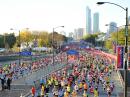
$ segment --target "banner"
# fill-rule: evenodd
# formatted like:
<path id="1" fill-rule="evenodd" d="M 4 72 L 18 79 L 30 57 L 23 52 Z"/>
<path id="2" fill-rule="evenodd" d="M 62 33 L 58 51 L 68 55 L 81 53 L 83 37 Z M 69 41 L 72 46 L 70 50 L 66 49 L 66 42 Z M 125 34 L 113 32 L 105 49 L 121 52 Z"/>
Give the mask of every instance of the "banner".
<path id="1" fill-rule="evenodd" d="M 22 51 L 24 52 L 20 52 L 18 53 L 22 56 L 31 56 L 32 54 L 32 52 L 28 51 Z"/>
<path id="2" fill-rule="evenodd" d="M 128 70 L 130 70 L 130 45 L 128 48 Z"/>
<path id="3" fill-rule="evenodd" d="M 122 46 L 117 46 L 117 69 L 123 69 L 123 68 L 124 64 L 123 66 L 124 62 L 124 47 Z"/>

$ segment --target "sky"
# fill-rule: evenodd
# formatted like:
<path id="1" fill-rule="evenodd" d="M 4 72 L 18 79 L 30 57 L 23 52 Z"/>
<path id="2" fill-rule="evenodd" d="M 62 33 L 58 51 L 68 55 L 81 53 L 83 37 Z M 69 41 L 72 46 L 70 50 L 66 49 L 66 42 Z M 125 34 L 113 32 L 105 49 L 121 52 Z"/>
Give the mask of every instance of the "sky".
<path id="1" fill-rule="evenodd" d="M 89 7 L 91 10 L 91 16 L 93 19 L 93 13 L 98 12 L 99 12 L 99 18 L 100 26 L 99 24 L 100 30 L 100 31 L 105 32 L 107 31 L 108 27 L 105 26 L 105 24 L 108 24 L 113 21 L 117 23 L 118 26 L 125 25 L 125 11 L 117 6 L 111 5 L 112 4 L 97 5 L 96 2 L 100 1 L 111 2 L 116 3 L 124 7 L 124 8 L 128 7 L 129 9 L 129 17 L 130 15 L 130 9 L 128 5 L 130 5 L 130 0 L 0 0 L 0 34 L 2 34 L 6 32 L 10 33 L 13 32 L 9 29 L 12 28 L 16 31 L 12 31 L 15 32 L 17 34 L 19 30 L 21 30 L 25 28 L 29 28 L 29 30 L 42 30 L 52 32 L 53 28 L 60 26 L 66 26 L 63 28 L 58 28 L 54 30 L 59 31 L 63 31 L 67 33 L 67 34 L 70 32 L 74 32 L 74 29 L 77 28 L 85 28 L 86 22 L 86 16 L 85 18 L 86 10 L 86 6 L 90 6 Z"/>

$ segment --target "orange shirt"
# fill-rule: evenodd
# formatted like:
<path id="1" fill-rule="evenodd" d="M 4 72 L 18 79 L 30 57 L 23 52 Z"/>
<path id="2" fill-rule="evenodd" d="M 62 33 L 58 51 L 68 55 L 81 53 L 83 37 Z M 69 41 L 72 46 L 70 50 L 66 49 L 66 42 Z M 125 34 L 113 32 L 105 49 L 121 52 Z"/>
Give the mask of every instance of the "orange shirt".
<path id="1" fill-rule="evenodd" d="M 85 82 L 84 85 L 84 89 L 88 89 L 88 86 Z"/>

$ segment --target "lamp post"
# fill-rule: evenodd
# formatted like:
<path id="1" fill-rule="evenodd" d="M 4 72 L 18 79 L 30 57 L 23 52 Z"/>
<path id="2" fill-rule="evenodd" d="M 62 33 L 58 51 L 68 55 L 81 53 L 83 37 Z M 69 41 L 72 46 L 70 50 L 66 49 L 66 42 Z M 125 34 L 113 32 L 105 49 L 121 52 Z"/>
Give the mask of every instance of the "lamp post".
<path id="1" fill-rule="evenodd" d="M 12 30 L 18 31 L 18 37 L 19 41 L 18 39 L 19 43 L 18 45 L 19 49 L 19 65 L 21 65 L 21 57 L 20 53 L 21 49 L 20 51 L 21 43 L 21 38 L 20 33 L 21 31 L 17 29 L 11 28 L 9 29 Z M 26 28 L 24 29 L 28 29 L 30 28 Z"/>
<path id="2" fill-rule="evenodd" d="M 18 30 L 19 43 L 18 45 L 19 49 L 19 65 L 21 65 L 21 59 L 20 56 L 21 58 L 20 53 L 21 41 L 20 38 L 20 30 Z M 10 28 L 10 30 L 14 30 L 16 29 Z"/>
<path id="3" fill-rule="evenodd" d="M 119 7 L 126 11 L 126 18 L 125 31 L 125 58 L 124 71 L 124 97 L 127 97 L 127 71 L 128 57 L 128 7 L 125 8 L 120 5 L 116 4 L 117 3 L 105 2 L 97 2 L 97 4 L 101 5 L 106 3 L 114 5 Z"/>
<path id="4" fill-rule="evenodd" d="M 52 38 L 52 42 L 53 54 L 53 66 L 54 64 L 54 35 L 55 29 L 62 27 L 63 28 L 65 26 L 58 26 L 53 28 Z"/>

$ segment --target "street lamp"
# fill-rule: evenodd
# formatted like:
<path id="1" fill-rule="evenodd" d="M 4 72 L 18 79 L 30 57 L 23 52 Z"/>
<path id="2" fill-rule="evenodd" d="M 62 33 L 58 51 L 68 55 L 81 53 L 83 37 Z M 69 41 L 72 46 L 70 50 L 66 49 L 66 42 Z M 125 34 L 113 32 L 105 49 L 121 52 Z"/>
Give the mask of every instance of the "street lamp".
<path id="1" fill-rule="evenodd" d="M 125 59 L 124 72 L 124 83 L 125 81 L 124 86 L 124 97 L 127 97 L 127 71 L 128 57 L 128 7 L 125 8 L 120 5 L 116 4 L 117 3 L 105 2 L 97 2 L 98 5 L 101 5 L 106 3 L 114 5 L 119 7 L 126 11 L 126 18 L 125 31 Z"/>
<path id="2" fill-rule="evenodd" d="M 21 57 L 20 54 L 21 41 L 20 38 L 20 30 L 18 30 L 19 34 L 19 45 L 18 43 L 19 50 L 19 65 L 21 65 L 21 58 L 20 57 Z M 10 28 L 10 30 L 14 30 L 16 29 Z"/>
<path id="3" fill-rule="evenodd" d="M 22 31 L 12 28 L 10 28 L 10 30 L 14 30 L 18 31 L 19 43 L 18 45 L 19 49 L 19 65 L 21 65 L 21 57 L 20 53 L 21 49 L 20 51 L 21 44 L 21 40 L 20 33 Z M 28 30 L 30 28 L 24 28 Z"/>
<path id="4" fill-rule="evenodd" d="M 55 29 L 62 27 L 63 28 L 65 26 L 56 26 L 58 27 L 54 27 L 53 30 L 52 37 L 52 41 L 53 53 L 53 66 L 54 64 L 54 35 Z"/>

